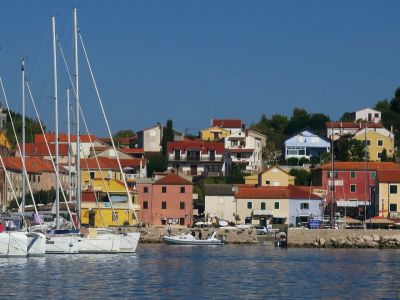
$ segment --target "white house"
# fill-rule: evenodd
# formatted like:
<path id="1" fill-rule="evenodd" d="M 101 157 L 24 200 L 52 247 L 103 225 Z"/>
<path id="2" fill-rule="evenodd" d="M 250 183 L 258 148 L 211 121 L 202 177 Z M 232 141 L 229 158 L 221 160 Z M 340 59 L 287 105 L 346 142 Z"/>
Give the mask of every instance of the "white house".
<path id="1" fill-rule="evenodd" d="M 244 130 L 245 124 L 239 119 L 212 119 L 211 122 L 211 127 L 218 127 L 223 128 L 230 131 L 232 133 Z"/>
<path id="2" fill-rule="evenodd" d="M 257 137 L 253 134 L 250 135 L 248 131 L 239 130 L 224 138 L 225 147 L 226 153 L 226 167 L 231 170 L 232 166 L 235 165 L 245 172 L 255 173 L 262 169 L 262 161 L 263 139 Z"/>
<path id="3" fill-rule="evenodd" d="M 233 185 L 225 184 L 205 184 L 205 209 L 204 214 L 210 216 L 214 216 L 225 220 L 229 222 L 235 222 L 236 208 L 235 189 Z"/>
<path id="4" fill-rule="evenodd" d="M 144 129 L 138 132 L 137 131 L 138 139 L 138 148 L 143 148 L 145 153 L 146 152 L 161 152 L 162 129 L 162 126 L 159 122 L 157 125 Z"/>
<path id="5" fill-rule="evenodd" d="M 369 122 L 380 123 L 381 121 L 381 112 L 371 108 L 364 108 L 364 109 L 357 111 L 353 113 L 353 117 L 355 121 L 360 120 L 364 120 Z"/>
<path id="6" fill-rule="evenodd" d="M 284 142 L 284 151 L 285 159 L 292 158 L 304 158 L 319 157 L 322 153 L 330 152 L 330 141 L 324 137 L 322 137 L 308 130 L 305 130 L 296 135 L 289 138 Z"/>

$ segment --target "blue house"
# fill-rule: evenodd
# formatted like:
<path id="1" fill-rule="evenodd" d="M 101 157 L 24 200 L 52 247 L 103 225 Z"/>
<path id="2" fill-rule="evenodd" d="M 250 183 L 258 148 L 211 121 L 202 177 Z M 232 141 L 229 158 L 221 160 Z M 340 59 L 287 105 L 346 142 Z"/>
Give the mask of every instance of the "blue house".
<path id="1" fill-rule="evenodd" d="M 285 159 L 292 158 L 304 158 L 319 157 L 322 153 L 330 152 L 330 141 L 326 138 L 318 135 L 308 130 L 304 130 L 298 134 L 291 137 L 284 141 L 284 153 Z"/>

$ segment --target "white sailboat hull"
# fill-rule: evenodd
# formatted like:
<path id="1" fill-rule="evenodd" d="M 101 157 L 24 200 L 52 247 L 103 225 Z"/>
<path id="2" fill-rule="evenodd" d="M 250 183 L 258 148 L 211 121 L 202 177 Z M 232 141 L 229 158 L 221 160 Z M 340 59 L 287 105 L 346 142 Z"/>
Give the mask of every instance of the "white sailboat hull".
<path id="1" fill-rule="evenodd" d="M 45 255 L 46 247 L 46 237 L 43 233 L 39 233 L 36 232 L 32 233 L 26 233 L 28 239 L 27 246 L 27 250 L 28 256 L 43 256 Z"/>
<path id="2" fill-rule="evenodd" d="M 131 233 L 122 234 L 120 235 L 121 239 L 120 244 L 120 248 L 119 252 L 124 253 L 135 253 L 139 241 L 140 235 L 140 233 L 138 232 L 133 232 Z"/>
<path id="3" fill-rule="evenodd" d="M 53 235 L 55 236 L 51 236 L 46 239 L 46 244 L 45 253 L 48 254 L 74 254 L 78 253 L 78 236 L 76 235 Z"/>
<path id="4" fill-rule="evenodd" d="M 28 238 L 25 233 L 21 232 L 4 232 L 0 234 L 0 257 L 27 257 L 27 250 Z"/>
<path id="5" fill-rule="evenodd" d="M 93 237 L 78 237 L 78 253 L 89 253 L 93 254 L 108 253 L 119 253 L 121 241 L 121 236 L 117 234 L 108 233 L 104 233 Z"/>

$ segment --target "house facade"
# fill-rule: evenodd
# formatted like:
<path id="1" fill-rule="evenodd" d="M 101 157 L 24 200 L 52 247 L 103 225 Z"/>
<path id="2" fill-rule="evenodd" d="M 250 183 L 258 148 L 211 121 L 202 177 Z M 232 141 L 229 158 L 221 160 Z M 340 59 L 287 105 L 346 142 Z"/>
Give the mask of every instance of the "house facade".
<path id="1" fill-rule="evenodd" d="M 145 153 L 146 152 L 161 152 L 161 148 L 162 134 L 163 129 L 162 125 L 159 123 L 156 125 L 142 130 L 137 133 L 138 141 L 138 148 L 143 148 Z"/>
<path id="2" fill-rule="evenodd" d="M 171 173 L 157 180 L 151 179 L 142 179 L 138 180 L 136 189 L 138 196 L 138 201 L 141 207 L 138 215 L 139 221 L 151 225 L 163 225 L 172 224 L 184 226 L 191 226 L 193 222 L 193 204 L 192 206 L 193 194 L 192 183 L 173 173 Z"/>
<path id="3" fill-rule="evenodd" d="M 366 140 L 368 150 L 369 160 L 374 161 L 380 161 L 383 150 L 386 148 L 387 156 L 392 158 L 395 153 L 394 140 L 394 134 L 388 130 L 384 128 L 377 130 L 374 128 L 364 128 L 366 129 L 361 129 L 354 134 L 354 139 L 356 139 L 365 142 Z"/>
<path id="4" fill-rule="evenodd" d="M 368 122 L 379 123 L 381 122 L 381 112 L 371 108 L 365 108 L 352 113 L 352 116 L 355 121 L 359 120 L 363 120 Z"/>
<path id="5" fill-rule="evenodd" d="M 309 159 L 313 157 L 318 157 L 322 154 L 330 151 L 330 141 L 327 139 L 307 130 L 305 130 L 296 135 L 289 138 L 284 142 L 284 155 L 285 159 L 294 158 L 300 159 L 301 158 L 305 158 Z"/>
<path id="6" fill-rule="evenodd" d="M 229 222 L 235 222 L 236 206 L 235 194 L 235 190 L 234 185 L 226 184 L 205 184 L 205 207 L 204 214 L 207 216 L 215 216 L 219 218 L 223 219 Z"/>
<path id="7" fill-rule="evenodd" d="M 125 185 L 120 181 L 113 179 L 106 180 L 94 179 L 90 188 L 82 191 L 81 218 L 81 225 L 89 227 L 101 227 L 124 226 L 130 226 L 138 223 L 138 219 L 137 217 L 140 207 L 137 202 L 134 190 L 128 188 L 129 196 L 126 190 Z"/>
<path id="8" fill-rule="evenodd" d="M 352 136 L 362 129 L 366 127 L 375 130 L 375 131 L 384 133 L 385 129 L 381 123 L 372 123 L 352 122 L 325 122 L 326 129 L 326 133 L 327 131 L 326 137 L 335 141 L 343 136 Z"/>
<path id="9" fill-rule="evenodd" d="M 263 148 L 261 140 L 249 135 L 246 131 L 241 130 L 233 133 L 228 136 L 224 139 L 226 154 L 225 161 L 228 174 L 236 165 L 242 172 L 255 173 L 262 169 L 262 154 Z"/>
<path id="10" fill-rule="evenodd" d="M 201 175 L 210 176 L 220 176 L 225 173 L 224 164 L 224 152 L 225 154 L 224 144 L 220 142 L 206 142 L 198 140 L 187 140 L 183 141 L 168 142 L 167 146 L 168 164 L 168 169 L 175 169 L 178 174 L 183 174 L 191 176 L 197 176 Z"/>
<path id="11" fill-rule="evenodd" d="M 327 205 L 329 205 L 333 196 L 336 206 L 336 211 L 344 215 L 350 216 L 354 218 L 358 218 L 364 216 L 365 207 L 369 208 L 371 201 L 374 197 L 376 182 L 377 172 L 381 170 L 398 170 L 399 168 L 395 163 L 391 162 L 334 162 L 334 174 L 332 174 L 332 166 L 330 163 L 322 165 L 318 168 L 311 170 L 313 183 L 322 187 L 322 189 L 327 191 L 327 198 L 326 196 Z"/>
<path id="12" fill-rule="evenodd" d="M 239 187 L 235 194 L 237 218 L 241 223 L 259 225 L 264 226 L 268 224 L 279 225 L 285 225 L 300 226 L 311 219 L 322 219 L 322 213 L 321 206 L 323 199 L 315 194 L 309 193 L 295 186 L 291 185 L 286 187 Z"/>
<path id="13" fill-rule="evenodd" d="M 377 191 L 375 194 L 376 196 L 373 205 L 375 209 L 375 215 L 387 218 L 394 219 L 400 219 L 400 169 L 398 170 L 379 170 L 377 173 Z"/>

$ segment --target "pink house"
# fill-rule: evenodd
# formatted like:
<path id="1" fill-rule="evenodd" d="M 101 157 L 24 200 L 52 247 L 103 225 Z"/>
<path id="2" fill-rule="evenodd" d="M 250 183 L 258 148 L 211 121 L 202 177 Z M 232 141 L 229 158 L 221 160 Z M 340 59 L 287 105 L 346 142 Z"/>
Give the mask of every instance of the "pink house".
<path id="1" fill-rule="evenodd" d="M 139 204 L 141 205 L 141 209 L 138 214 L 139 221 L 145 223 L 152 225 L 161 225 L 174 224 L 188 226 L 192 226 L 192 202 L 193 194 L 192 183 L 173 173 L 171 173 L 157 180 L 151 179 L 138 179 L 136 187 Z"/>

